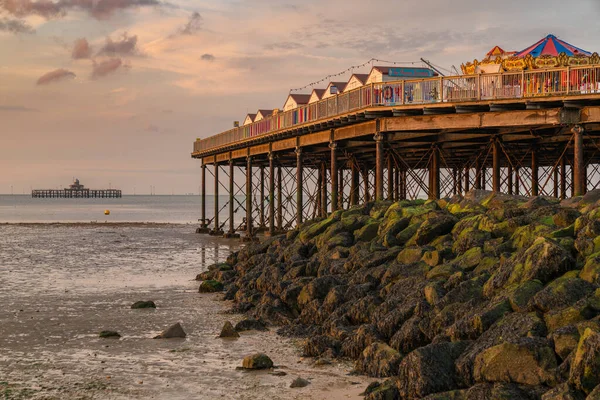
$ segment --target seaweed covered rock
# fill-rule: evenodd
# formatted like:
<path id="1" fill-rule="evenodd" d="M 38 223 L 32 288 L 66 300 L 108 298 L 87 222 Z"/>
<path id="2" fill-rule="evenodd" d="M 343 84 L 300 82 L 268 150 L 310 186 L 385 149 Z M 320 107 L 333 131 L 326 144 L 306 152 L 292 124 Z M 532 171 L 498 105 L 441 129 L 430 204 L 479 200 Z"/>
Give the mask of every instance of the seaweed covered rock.
<path id="1" fill-rule="evenodd" d="M 448 199 L 371 202 L 304 224 L 286 234 L 250 244 L 230 256 L 225 264 L 216 264 L 198 276 L 209 290 L 224 291 L 224 299 L 233 300 L 233 312 L 246 312 L 248 320 L 235 329 L 265 329 L 263 323 L 280 327 L 277 333 L 304 339 L 303 356 L 330 359 L 338 357 L 354 359 L 356 372 L 391 379 L 370 386 L 364 394 L 367 399 L 483 400 L 488 399 L 576 399 L 599 396 L 598 334 L 600 322 L 600 201 L 583 202 L 581 198 L 563 201 L 541 196 L 529 198 L 477 190 Z"/>

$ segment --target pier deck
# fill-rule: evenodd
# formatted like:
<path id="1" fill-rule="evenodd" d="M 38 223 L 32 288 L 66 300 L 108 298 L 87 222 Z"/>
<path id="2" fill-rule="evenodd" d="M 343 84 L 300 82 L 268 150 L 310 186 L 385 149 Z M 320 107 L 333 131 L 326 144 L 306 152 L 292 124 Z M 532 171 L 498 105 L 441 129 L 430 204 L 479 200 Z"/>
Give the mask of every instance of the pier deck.
<path id="1" fill-rule="evenodd" d="M 233 223 L 234 209 L 243 208 L 246 214 L 245 228 L 248 234 L 263 230 L 273 233 L 290 229 L 304 220 L 367 201 L 449 197 L 473 189 L 485 189 L 512 194 L 552 196 L 562 198 L 580 195 L 600 185 L 600 65 L 519 72 L 436 78 L 371 84 L 195 142 L 192 157 L 202 160 L 202 199 L 206 196 L 206 171 L 215 177 L 214 193 L 224 190 L 231 196 L 226 204 L 215 203 L 215 217 L 207 220 L 204 202 L 202 209 L 202 229 L 219 234 L 227 228 L 229 234 L 237 230 Z M 239 195 L 245 195 L 245 202 L 239 202 Z"/>

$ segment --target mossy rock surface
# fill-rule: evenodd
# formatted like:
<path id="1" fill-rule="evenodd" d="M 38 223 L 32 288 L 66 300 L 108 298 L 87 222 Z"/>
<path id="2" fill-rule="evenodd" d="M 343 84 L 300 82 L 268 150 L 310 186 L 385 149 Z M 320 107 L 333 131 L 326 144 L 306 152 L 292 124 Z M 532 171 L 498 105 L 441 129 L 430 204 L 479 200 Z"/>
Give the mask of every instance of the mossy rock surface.
<path id="1" fill-rule="evenodd" d="M 219 292 L 223 291 L 224 287 L 222 283 L 215 280 L 206 280 L 201 283 L 201 284 L 199 288 L 199 292 L 202 293 L 212 293 Z"/>
<path id="2" fill-rule="evenodd" d="M 270 357 L 263 353 L 258 353 L 247 356 L 243 359 L 242 366 L 244 369 L 255 370 L 267 369 L 272 368 L 274 364 Z"/>

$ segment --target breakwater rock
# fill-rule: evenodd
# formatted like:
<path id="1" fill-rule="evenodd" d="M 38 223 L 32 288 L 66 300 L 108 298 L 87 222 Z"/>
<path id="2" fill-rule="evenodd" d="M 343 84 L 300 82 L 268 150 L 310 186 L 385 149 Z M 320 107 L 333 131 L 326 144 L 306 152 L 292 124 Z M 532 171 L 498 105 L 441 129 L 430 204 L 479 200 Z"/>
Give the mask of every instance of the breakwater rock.
<path id="1" fill-rule="evenodd" d="M 294 231 L 250 245 L 230 256 L 225 267 L 221 265 L 199 275 L 199 279 L 222 282 L 226 299 L 234 300 L 234 312 L 244 312 L 259 320 L 278 327 L 281 334 L 305 337 L 304 356 L 328 358 L 342 357 L 354 359 L 357 372 L 387 379 L 366 389 L 365 397 L 369 399 L 576 399 L 593 398 L 600 390 L 600 213 L 599 193 L 591 192 L 583 197 L 562 201 L 544 197 L 527 198 L 473 190 L 462 197 L 436 201 L 379 202 L 335 212 L 325 219 L 307 222 Z"/>

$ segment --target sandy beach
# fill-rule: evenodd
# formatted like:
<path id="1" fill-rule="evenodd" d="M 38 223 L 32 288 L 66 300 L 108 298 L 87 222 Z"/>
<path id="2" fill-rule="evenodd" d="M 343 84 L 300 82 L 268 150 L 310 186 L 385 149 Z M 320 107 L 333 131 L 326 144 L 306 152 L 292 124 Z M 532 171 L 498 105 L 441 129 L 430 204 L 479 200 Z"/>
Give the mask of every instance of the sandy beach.
<path id="1" fill-rule="evenodd" d="M 36 399 L 139 399 L 143 398 L 162 399 L 356 399 L 370 381 L 366 377 L 347 375 L 352 369 L 352 363 L 337 363 L 326 366 L 313 366 L 313 359 L 301 359 L 298 344 L 293 340 L 278 336 L 273 329 L 267 332 L 242 332 L 240 339 L 217 339 L 221 327 L 228 320 L 235 324 L 243 316 L 227 314 L 228 304 L 219 300 L 220 295 L 197 293 L 198 283 L 191 279 L 207 264 L 226 255 L 232 242 L 191 234 L 187 226 L 61 226 L 33 227 L 8 225 L 0 229 L 4 244 L 0 251 L 3 287 L 1 292 L 0 329 L 0 393 L 7 399 L 31 398 Z M 237 370 L 243 357 L 254 352 L 264 352 L 272 358 L 279 372 L 286 372 L 285 376 L 273 376 L 270 372 L 246 372 Z M 164 328 L 179 321 L 188 335 L 186 339 L 152 340 Z M 132 310 L 129 305 L 138 300 L 154 300 L 158 307 L 154 310 Z M 100 339 L 97 333 L 106 329 L 116 330 L 123 336 L 119 339 Z M 304 388 L 288 388 L 296 376 L 307 379 L 312 383 Z"/>

